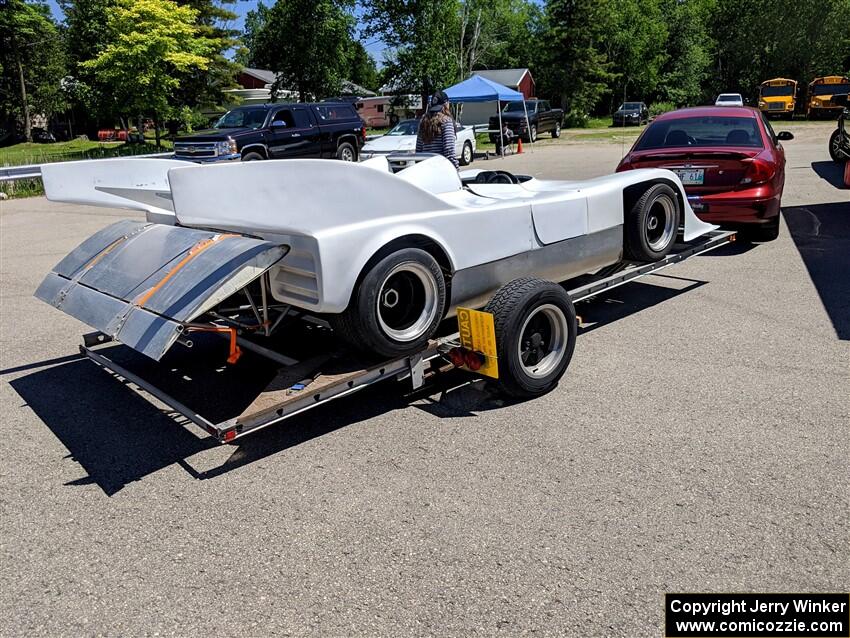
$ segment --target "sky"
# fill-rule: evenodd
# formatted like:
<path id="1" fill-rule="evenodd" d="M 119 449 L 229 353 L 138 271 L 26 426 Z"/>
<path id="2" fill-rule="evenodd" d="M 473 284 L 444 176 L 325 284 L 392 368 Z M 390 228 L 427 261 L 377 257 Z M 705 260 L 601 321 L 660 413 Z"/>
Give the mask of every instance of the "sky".
<path id="1" fill-rule="evenodd" d="M 244 19 L 246 14 L 255 8 L 259 0 L 238 0 L 227 8 L 237 14 L 237 18 L 232 27 L 241 31 L 244 25 Z M 385 47 L 381 41 L 376 39 L 364 41 L 364 45 L 372 57 L 380 64 L 383 58 L 383 52 Z M 60 22 L 63 19 L 64 15 L 56 0 L 47 0 L 47 3 L 51 10 L 55 19 Z M 264 0 L 267 5 L 273 4 L 274 0 Z M 355 12 L 359 14 L 359 7 Z"/>

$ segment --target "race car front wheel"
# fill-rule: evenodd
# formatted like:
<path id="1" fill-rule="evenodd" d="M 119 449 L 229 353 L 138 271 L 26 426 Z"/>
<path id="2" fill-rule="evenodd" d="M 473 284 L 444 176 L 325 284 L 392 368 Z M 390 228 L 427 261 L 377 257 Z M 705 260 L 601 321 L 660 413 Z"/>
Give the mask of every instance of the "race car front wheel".
<path id="1" fill-rule="evenodd" d="M 679 201 L 672 187 L 663 183 L 649 186 L 640 196 L 632 192 L 627 194 L 635 197 L 630 204 L 627 199 L 624 223 L 624 251 L 627 259 L 644 262 L 655 261 L 663 258 L 669 253 L 675 242 L 681 215 Z"/>
<path id="2" fill-rule="evenodd" d="M 446 289 L 445 280 L 440 266 L 428 252 L 415 248 L 405 248 L 389 254 L 370 266 L 358 283 L 348 307 L 343 313 L 332 317 L 330 323 L 335 332 L 351 345 L 365 352 L 390 358 L 415 353 L 425 345 L 437 329 L 445 311 Z"/>
<path id="3" fill-rule="evenodd" d="M 523 277 L 512 281 L 502 287 L 484 308 L 494 316 L 499 374 L 498 384 L 506 394 L 520 398 L 528 398 L 544 394 L 556 386 L 569 364 L 576 344 L 577 324 L 575 310 L 570 297 L 559 284 L 532 277 Z"/>

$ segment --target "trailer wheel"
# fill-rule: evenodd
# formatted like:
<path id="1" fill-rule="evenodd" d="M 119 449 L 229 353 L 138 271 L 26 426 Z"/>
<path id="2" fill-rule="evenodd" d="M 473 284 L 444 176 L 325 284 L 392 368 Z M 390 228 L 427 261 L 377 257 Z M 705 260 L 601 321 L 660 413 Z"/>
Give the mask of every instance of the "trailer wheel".
<path id="1" fill-rule="evenodd" d="M 442 270 L 432 255 L 418 248 L 405 248 L 392 253 L 370 267 L 355 289 L 348 307 L 342 314 L 330 316 L 332 329 L 352 346 L 369 354 L 377 354 L 384 357 L 397 357 L 416 352 L 426 345 L 437 329 L 445 311 L 446 287 Z"/>
<path id="2" fill-rule="evenodd" d="M 488 303 L 484 311 L 493 313 L 499 366 L 499 385 L 506 394 L 520 398 L 529 398 L 547 393 L 556 386 L 569 364 L 575 347 L 577 327 L 575 309 L 569 296 L 562 287 L 552 282 L 532 277 L 523 277 L 512 281 L 502 287 Z"/>
<path id="3" fill-rule="evenodd" d="M 624 223 L 624 247 L 626 258 L 646 262 L 659 260 L 667 255 L 675 243 L 680 217 L 680 205 L 673 188 L 665 184 L 655 184 L 646 189 L 626 213 Z"/>

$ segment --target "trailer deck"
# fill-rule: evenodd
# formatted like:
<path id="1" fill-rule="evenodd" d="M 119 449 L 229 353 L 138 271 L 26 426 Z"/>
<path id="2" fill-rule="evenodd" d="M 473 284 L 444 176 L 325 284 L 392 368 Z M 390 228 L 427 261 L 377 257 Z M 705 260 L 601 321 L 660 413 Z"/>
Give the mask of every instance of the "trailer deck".
<path id="1" fill-rule="evenodd" d="M 202 415 L 198 408 L 150 380 L 149 376 L 157 376 L 155 366 L 164 366 L 167 362 L 147 364 L 148 374 L 139 373 L 106 354 L 111 339 L 102 333 L 86 334 L 79 352 L 124 382 L 152 396 L 223 443 L 229 442 L 317 406 L 353 393 L 386 379 L 409 380 L 414 389 L 422 387 L 429 378 L 438 373 L 455 367 L 446 356 L 449 350 L 459 345 L 459 334 L 455 331 L 430 341 L 427 347 L 416 354 L 387 361 L 371 362 L 350 351 L 336 348 L 332 336 L 319 330 L 314 340 L 327 342 L 308 349 L 308 356 L 296 357 L 270 350 L 240 335 L 237 340 L 254 358 L 265 361 L 265 374 L 254 380 L 264 386 L 254 393 L 247 390 L 237 393 L 229 389 L 223 391 L 234 396 L 231 412 L 221 419 Z M 734 241 L 735 232 L 716 230 L 693 242 L 677 244 L 669 255 L 656 262 L 640 264 L 622 262 L 592 275 L 586 275 L 564 283 L 573 302 L 579 302 Z M 195 373 L 183 373 L 177 365 L 170 370 L 188 381 L 196 378 Z M 231 386 L 238 375 L 233 374 L 225 381 Z M 307 318 L 320 326 L 323 322 L 314 318 Z M 211 368 L 221 369 L 221 360 Z M 221 392 L 209 385 L 210 393 Z"/>

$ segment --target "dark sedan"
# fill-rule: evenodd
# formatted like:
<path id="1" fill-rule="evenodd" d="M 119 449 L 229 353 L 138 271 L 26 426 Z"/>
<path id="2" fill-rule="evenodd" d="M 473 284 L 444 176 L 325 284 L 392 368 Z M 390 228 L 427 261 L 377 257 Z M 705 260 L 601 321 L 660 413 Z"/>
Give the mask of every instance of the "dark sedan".
<path id="1" fill-rule="evenodd" d="M 612 125 L 617 126 L 640 125 L 649 121 L 649 113 L 646 104 L 642 102 L 624 102 L 612 116 Z"/>
<path id="2" fill-rule="evenodd" d="M 618 172 L 632 169 L 653 167 L 669 169 L 679 176 L 694 212 L 706 222 L 740 228 L 745 238 L 761 241 L 773 240 L 778 236 L 780 207 L 785 177 L 785 152 L 780 142 L 794 138 L 790 132 L 775 133 L 766 118 L 757 110 L 747 107 L 718 107 L 712 106 L 683 109 L 666 113 L 658 117 L 646 128 L 617 168 Z"/>

